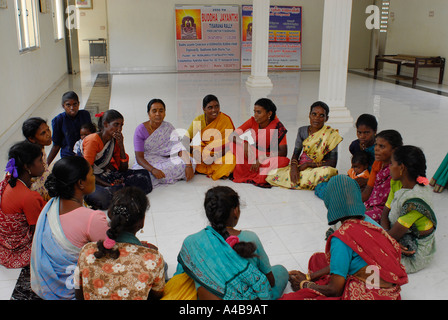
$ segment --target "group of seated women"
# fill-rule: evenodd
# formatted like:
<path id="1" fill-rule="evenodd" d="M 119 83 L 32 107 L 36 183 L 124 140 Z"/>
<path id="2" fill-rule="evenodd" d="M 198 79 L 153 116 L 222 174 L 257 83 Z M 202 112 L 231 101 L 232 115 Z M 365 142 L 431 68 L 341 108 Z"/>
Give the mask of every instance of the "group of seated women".
<path id="1" fill-rule="evenodd" d="M 81 156 L 65 155 L 50 168 L 53 155 L 46 161 L 44 146 L 51 145 L 51 132 L 45 121 L 33 118 L 23 123 L 25 141 L 16 143 L 9 151 L 5 178 L 0 185 L 0 263 L 9 268 L 30 268 L 32 291 L 42 299 L 163 299 L 167 300 L 190 299 L 272 300 L 311 299 L 400 299 L 400 287 L 408 282 L 407 274 L 419 271 L 428 266 L 434 256 L 437 221 L 432 205 L 426 172 L 426 160 L 421 148 L 403 144 L 401 135 L 395 129 L 378 132 L 375 116 L 362 114 L 356 122 L 357 139 L 348 148 L 353 155 L 351 174 L 339 174 L 337 170 L 338 146 L 342 139 L 337 130 L 325 125 L 329 114 L 329 107 L 320 100 L 311 106 L 309 115 L 310 125 L 299 128 L 291 162 L 287 156 L 286 129 L 276 115 L 276 106 L 270 99 L 262 98 L 254 104 L 254 116 L 236 129 L 230 117 L 220 111 L 218 99 L 209 94 L 203 101 L 204 114 L 196 117 L 183 137 L 165 120 L 166 107 L 161 99 L 151 100 L 147 107 L 149 120 L 136 127 L 134 138 L 136 164 L 130 170 L 122 136 L 123 116 L 114 109 L 98 115 L 98 130 L 81 139 L 81 134 L 71 140 L 81 144 Z M 249 183 L 263 187 L 279 186 L 290 189 L 314 189 L 325 184 L 325 191 L 321 196 L 326 206 L 329 229 L 324 253 L 316 253 L 311 257 L 307 271 L 287 270 L 281 265 L 272 266 L 260 240 L 254 232 L 235 229 L 241 214 L 239 196 L 231 187 L 211 187 L 205 194 L 204 209 L 210 225 L 185 239 L 178 256 L 178 266 L 173 278 L 167 279 L 167 265 L 157 247 L 139 240 L 135 233 L 143 228 L 149 203 L 147 194 L 158 185 L 193 179 L 195 171 L 216 180 L 227 177 L 237 183 Z M 76 118 L 76 95 L 63 99 L 64 117 Z M 284 293 L 289 280 L 293 292 Z M 362 167 L 357 161 L 363 157 L 365 162 Z M 33 188 L 33 183 L 41 183 L 38 189 Z"/>

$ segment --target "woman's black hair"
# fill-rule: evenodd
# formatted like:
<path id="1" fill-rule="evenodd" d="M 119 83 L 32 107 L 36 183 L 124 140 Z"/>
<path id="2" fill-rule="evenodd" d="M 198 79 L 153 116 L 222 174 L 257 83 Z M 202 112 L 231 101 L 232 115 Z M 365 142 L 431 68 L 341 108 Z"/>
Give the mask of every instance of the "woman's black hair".
<path id="1" fill-rule="evenodd" d="M 24 137 L 29 140 L 30 138 L 34 138 L 40 126 L 47 121 L 39 117 L 31 117 L 23 122 L 22 127 L 22 132 Z"/>
<path id="2" fill-rule="evenodd" d="M 108 238 L 115 240 L 118 238 L 121 233 L 126 232 L 135 233 L 136 225 L 144 218 L 149 205 L 149 201 L 144 191 L 137 187 L 129 186 L 121 189 L 114 193 L 112 201 L 108 211 L 108 215 L 110 219 L 110 228 L 106 233 Z M 103 244 L 103 239 L 97 242 L 98 251 L 94 253 L 96 258 L 101 258 L 107 255 L 114 259 L 118 258 L 120 253 L 117 249 L 106 249 Z"/>
<path id="3" fill-rule="evenodd" d="M 213 229 L 217 232 L 226 240 L 230 235 L 226 227 L 227 222 L 233 209 L 237 208 L 240 204 L 238 195 L 232 188 L 225 186 L 218 186 L 210 189 L 206 192 L 204 204 L 206 215 Z M 240 242 L 235 244 L 233 248 L 240 256 L 247 258 L 253 257 L 257 246 L 251 242 Z"/>
<path id="4" fill-rule="evenodd" d="M 100 132 L 102 131 L 104 127 L 104 123 L 110 123 L 118 119 L 124 119 L 123 115 L 119 112 L 113 109 L 108 109 L 110 110 L 105 111 L 103 115 L 98 119 L 98 129 Z"/>
<path id="5" fill-rule="evenodd" d="M 35 160 L 43 155 L 42 149 L 39 145 L 32 143 L 25 139 L 24 141 L 16 143 L 9 149 L 8 156 L 8 160 L 14 158 L 16 168 L 18 176 L 16 179 L 12 174 L 9 181 L 10 186 L 14 188 L 16 185 L 18 177 L 25 171 L 25 165 L 31 165 Z"/>
<path id="6" fill-rule="evenodd" d="M 147 107 L 147 112 L 148 114 L 150 110 L 152 105 L 155 103 L 159 103 L 163 105 L 164 109 L 165 110 L 166 110 L 166 106 L 164 102 L 161 99 L 155 98 L 153 99 L 152 99 L 148 102 Z"/>
<path id="7" fill-rule="evenodd" d="M 210 95 L 206 95 L 203 99 L 203 103 L 202 101 L 203 110 L 210 102 L 214 101 L 217 101 L 219 104 L 219 102 L 218 98 L 214 95 L 212 94 L 208 94 Z"/>
<path id="8" fill-rule="evenodd" d="M 256 101 L 254 105 L 260 106 L 266 110 L 266 112 L 272 112 L 272 114 L 270 118 L 271 121 L 275 119 L 277 108 L 276 106 L 271 99 L 265 98 L 261 98 Z"/>
<path id="9" fill-rule="evenodd" d="M 80 180 L 86 180 L 86 179 L 91 167 L 89 163 L 85 158 L 77 156 L 68 156 L 57 161 L 54 165 L 52 171 L 46 180 L 44 184 L 49 193 L 50 197 L 59 197 L 67 200 L 73 198 L 75 191 L 75 184 Z"/>
<path id="10" fill-rule="evenodd" d="M 328 106 L 325 102 L 321 101 L 315 101 L 310 107 L 310 114 L 315 107 L 320 107 L 324 109 L 326 114 L 327 119 L 328 118 L 330 110 Z"/>
<path id="11" fill-rule="evenodd" d="M 378 123 L 376 118 L 374 115 L 368 114 L 361 114 L 358 118 L 356 122 L 356 127 L 357 129 L 360 125 L 364 125 L 370 128 L 375 132 L 376 132 L 378 127 Z"/>
<path id="12" fill-rule="evenodd" d="M 377 134 L 376 137 L 377 138 L 379 137 L 385 139 L 392 147 L 394 149 L 403 145 L 403 142 L 401 134 L 398 131 L 391 129 L 387 130 L 384 130 Z"/>
<path id="13" fill-rule="evenodd" d="M 402 146 L 394 150 L 393 159 L 399 164 L 403 164 L 407 169 L 408 174 L 410 178 L 416 181 L 418 177 L 426 177 L 426 168 L 427 170 L 426 162 L 426 158 L 422 150 L 415 146 L 407 145 Z"/>
<path id="14" fill-rule="evenodd" d="M 64 105 L 67 100 L 74 100 L 79 102 L 79 98 L 77 94 L 73 91 L 67 91 L 69 92 L 65 92 L 62 97 L 62 105 Z"/>

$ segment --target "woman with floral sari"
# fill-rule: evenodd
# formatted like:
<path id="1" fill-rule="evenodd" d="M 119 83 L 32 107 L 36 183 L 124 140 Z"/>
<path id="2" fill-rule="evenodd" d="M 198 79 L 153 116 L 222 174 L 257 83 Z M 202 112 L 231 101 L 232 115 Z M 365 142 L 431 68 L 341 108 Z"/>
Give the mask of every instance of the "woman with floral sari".
<path id="1" fill-rule="evenodd" d="M 233 151 L 236 157 L 236 165 L 233 174 L 232 181 L 238 183 L 251 183 L 260 187 L 271 187 L 266 178 L 268 174 L 271 170 L 285 167 L 290 163 L 287 157 L 287 140 L 286 138 L 287 130 L 276 115 L 277 108 L 271 100 L 266 98 L 262 98 L 254 103 L 254 115 L 237 129 L 235 131 L 230 138 L 233 142 Z M 254 143 L 242 139 L 240 136 L 249 132 Z"/>
<path id="2" fill-rule="evenodd" d="M 406 269 L 407 273 L 414 273 L 424 268 L 430 264 L 436 251 L 435 232 L 437 225 L 437 219 L 432 207 L 432 194 L 428 179 L 426 177 L 426 159 L 424 154 L 420 148 L 413 146 L 403 146 L 397 148 L 393 154 L 390 169 L 390 173 L 393 180 L 400 181 L 402 185 L 401 189 L 394 192 L 390 210 L 387 217 L 382 217 L 382 224 L 389 234 L 399 242 L 402 247 L 402 262 Z M 384 224 L 385 219 L 387 223 Z"/>
<path id="3" fill-rule="evenodd" d="M 233 172 L 235 165 L 234 157 L 228 146 L 228 137 L 235 129 L 234 125 L 230 117 L 224 113 L 220 111 L 220 105 L 217 97 L 211 94 L 204 97 L 203 102 L 203 109 L 204 113 L 196 117 L 191 124 L 187 131 L 188 135 L 183 138 L 188 142 L 184 142 L 184 146 L 189 145 L 193 142 L 190 148 L 196 167 L 196 172 L 204 174 L 215 180 L 229 176 Z M 199 133 L 199 142 L 196 137 Z"/>
<path id="4" fill-rule="evenodd" d="M 111 109 L 99 115 L 98 126 L 99 132 L 91 134 L 84 138 L 83 143 L 83 156 L 90 164 L 93 168 L 96 179 L 96 183 L 97 187 L 93 193 L 86 196 L 85 200 L 87 204 L 96 209 L 104 210 L 108 209 L 110 203 L 114 192 L 126 186 L 135 186 L 140 188 L 147 194 L 152 191 L 152 185 L 150 176 L 148 171 L 144 169 L 136 170 L 129 169 L 129 157 L 124 148 L 124 138 L 122 132 L 124 121 L 122 114 L 115 110 Z"/>
<path id="5" fill-rule="evenodd" d="M 194 175 L 194 168 L 191 162 L 189 155 L 184 149 L 172 124 L 164 121 L 166 109 L 165 103 L 159 99 L 153 99 L 148 103 L 147 110 L 149 120 L 141 124 L 136 128 L 134 136 L 134 149 L 136 160 L 133 170 L 144 169 L 149 170 L 153 187 L 163 184 L 171 184 L 181 180 L 191 180 Z"/>
<path id="6" fill-rule="evenodd" d="M 266 180 L 270 185 L 293 189 L 308 189 L 313 190 L 319 183 L 328 181 L 330 178 L 338 173 L 336 167 L 338 155 L 337 148 L 342 139 L 337 130 L 325 125 L 325 122 L 328 120 L 329 108 L 323 101 L 317 101 L 311 105 L 309 115 L 310 125 L 299 128 L 295 144 L 295 147 L 290 166 L 270 172 Z"/>
<path id="7" fill-rule="evenodd" d="M 316 253 L 309 259 L 308 273 L 303 273 L 299 271 L 290 271 L 290 282 L 294 292 L 283 295 L 282 300 L 303 300 L 307 299 L 324 300 L 400 300 L 401 286 L 409 281 L 404 267 L 401 263 L 401 252 L 400 245 L 388 233 L 369 217 L 365 215 L 365 208 L 361 199 L 361 193 L 358 183 L 346 175 L 337 175 L 329 180 L 324 200 L 327 211 L 327 218 L 330 225 L 341 222 L 341 226 L 328 237 L 326 244 L 325 253 Z"/>

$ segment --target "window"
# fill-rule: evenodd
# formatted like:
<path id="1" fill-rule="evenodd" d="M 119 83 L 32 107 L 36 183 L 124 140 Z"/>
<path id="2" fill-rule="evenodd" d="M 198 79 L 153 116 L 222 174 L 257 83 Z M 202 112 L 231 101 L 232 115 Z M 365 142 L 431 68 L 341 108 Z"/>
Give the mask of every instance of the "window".
<path id="1" fill-rule="evenodd" d="M 60 40 L 64 38 L 64 24 L 63 7 L 62 0 L 52 0 L 52 8 L 53 22 L 54 34 L 55 40 Z"/>
<path id="2" fill-rule="evenodd" d="M 17 19 L 17 26 L 19 47 L 19 51 L 22 52 L 31 50 L 39 48 L 39 36 L 37 14 L 37 7 L 36 0 L 15 0 Z"/>

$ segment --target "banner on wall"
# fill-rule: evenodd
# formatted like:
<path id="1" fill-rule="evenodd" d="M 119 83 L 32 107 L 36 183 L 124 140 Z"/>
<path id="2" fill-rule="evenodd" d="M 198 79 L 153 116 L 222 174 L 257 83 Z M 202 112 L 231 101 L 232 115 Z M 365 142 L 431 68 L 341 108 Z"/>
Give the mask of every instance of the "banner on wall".
<path id="1" fill-rule="evenodd" d="M 239 70 L 241 63 L 240 30 L 240 15 L 239 6 L 190 6 L 176 5 L 175 10 L 177 65 L 177 70 L 182 71 L 227 70 Z"/>
<path id="2" fill-rule="evenodd" d="M 302 7 L 298 6 L 270 6 L 269 33 L 269 41 L 268 68 L 272 70 L 300 70 L 301 66 L 302 44 L 301 45 L 302 29 Z M 242 22 L 241 69 L 245 70 L 251 68 L 252 52 L 252 5 L 242 5 Z"/>

